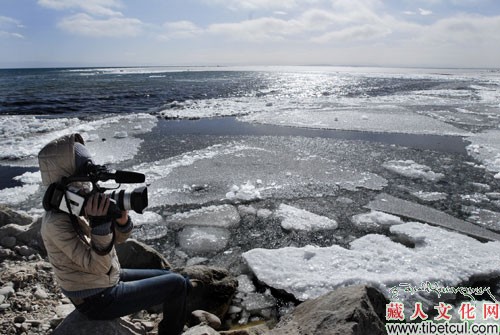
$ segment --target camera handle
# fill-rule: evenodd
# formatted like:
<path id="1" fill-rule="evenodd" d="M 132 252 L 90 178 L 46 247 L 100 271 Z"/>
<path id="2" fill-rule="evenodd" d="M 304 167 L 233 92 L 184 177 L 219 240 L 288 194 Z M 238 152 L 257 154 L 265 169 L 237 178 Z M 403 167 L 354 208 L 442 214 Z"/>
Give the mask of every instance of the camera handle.
<path id="1" fill-rule="evenodd" d="M 102 250 L 98 249 L 93 243 L 89 243 L 84 233 L 81 228 L 76 215 L 72 213 L 72 210 L 70 205 L 69 200 L 64 192 L 64 198 L 66 202 L 67 207 L 69 211 L 69 215 L 73 228 L 77 234 L 80 240 L 88 246 L 95 252 L 99 255 L 102 256 L 106 255 L 110 253 L 114 246 L 115 240 L 115 232 L 113 227 L 111 230 L 112 236 L 112 240 L 110 244 L 106 249 Z"/>

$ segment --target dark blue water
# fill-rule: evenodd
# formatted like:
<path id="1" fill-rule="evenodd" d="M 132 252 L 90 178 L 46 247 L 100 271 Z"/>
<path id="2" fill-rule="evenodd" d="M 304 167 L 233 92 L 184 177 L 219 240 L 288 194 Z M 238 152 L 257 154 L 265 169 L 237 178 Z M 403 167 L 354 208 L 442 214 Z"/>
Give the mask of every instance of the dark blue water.
<path id="1" fill-rule="evenodd" d="M 57 114 L 83 116 L 87 114 L 155 112 L 168 102 L 242 96 L 250 94 L 256 90 L 267 87 L 265 75 L 252 72 L 234 72 L 190 71 L 155 73 L 122 74 L 119 70 L 109 73 L 97 70 L 49 69 L 22 69 L 18 70 L 0 70 L 0 114 L 32 114 L 36 115 Z"/>
<path id="2" fill-rule="evenodd" d="M 313 101 L 317 97 L 371 97 L 396 95 L 415 90 L 427 90 L 445 86 L 459 90 L 465 83 L 456 83 L 446 78 L 438 79 L 404 77 L 398 78 L 351 76 L 345 73 L 308 73 L 252 71 L 205 71 L 201 67 L 193 71 L 175 70 L 175 68 L 165 68 L 164 72 L 154 68 L 145 68 L 138 70 L 123 68 L 106 68 L 104 69 L 22 69 L 0 70 L 0 114 L 69 115 L 83 116 L 104 113 L 122 113 L 155 112 L 160 111 L 165 105 L 174 101 L 198 100 L 219 98 L 258 97 L 270 96 L 288 99 L 296 99 L 299 104 L 303 100 Z"/>

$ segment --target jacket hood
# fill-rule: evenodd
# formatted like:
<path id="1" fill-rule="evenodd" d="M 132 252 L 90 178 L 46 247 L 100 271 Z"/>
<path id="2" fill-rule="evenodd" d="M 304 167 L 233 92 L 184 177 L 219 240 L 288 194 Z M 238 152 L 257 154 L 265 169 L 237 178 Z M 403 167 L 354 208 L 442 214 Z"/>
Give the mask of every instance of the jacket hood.
<path id="1" fill-rule="evenodd" d="M 82 137 L 78 134 L 72 134 L 70 135 L 66 135 L 54 140 L 49 143 L 39 152 L 38 157 L 39 165 L 42 179 L 42 183 L 44 186 L 48 186 L 53 183 L 60 182 L 63 177 L 68 177 L 72 175 L 76 172 L 75 155 L 74 146 L 75 142 L 83 143 Z"/>

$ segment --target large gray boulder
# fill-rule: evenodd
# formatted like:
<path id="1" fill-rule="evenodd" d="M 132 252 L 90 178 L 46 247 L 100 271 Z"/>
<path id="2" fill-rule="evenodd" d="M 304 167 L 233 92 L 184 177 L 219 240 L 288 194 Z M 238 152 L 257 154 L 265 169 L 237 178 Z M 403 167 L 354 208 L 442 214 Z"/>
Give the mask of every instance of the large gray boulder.
<path id="1" fill-rule="evenodd" d="M 318 298 L 307 301 L 299 305 L 291 315 L 285 316 L 273 330 L 268 335 L 302 335 L 306 334 L 317 335 L 380 335 L 385 334 L 384 318 L 387 301 L 383 294 L 374 288 L 365 286 L 351 286 L 338 289 Z"/>
<path id="2" fill-rule="evenodd" d="M 133 335 L 146 334 L 146 329 L 138 327 L 122 318 L 119 318 L 111 320 L 90 320 L 84 315 L 76 310 L 67 316 L 61 324 L 54 330 L 53 335 L 82 335 L 95 334 L 118 335 Z"/>

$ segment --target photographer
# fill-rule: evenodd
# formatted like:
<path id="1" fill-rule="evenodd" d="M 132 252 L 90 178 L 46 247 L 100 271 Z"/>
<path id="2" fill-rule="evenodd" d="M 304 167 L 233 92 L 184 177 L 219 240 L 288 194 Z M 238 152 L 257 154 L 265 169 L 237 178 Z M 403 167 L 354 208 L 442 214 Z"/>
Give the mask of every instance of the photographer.
<path id="1" fill-rule="evenodd" d="M 67 213 L 57 208 L 47 209 L 43 217 L 41 232 L 44 243 L 58 283 L 62 291 L 75 305 L 76 309 L 91 319 L 111 319 L 131 314 L 155 305 L 163 304 L 163 319 L 159 325 L 159 334 L 181 334 L 186 320 L 186 305 L 187 295 L 193 286 L 190 280 L 167 270 L 145 270 L 121 269 L 114 245 L 125 241 L 131 233 L 133 225 L 127 211 L 121 211 L 121 217 L 111 219 L 107 216 L 110 205 L 110 197 L 100 193 L 91 193 L 90 182 L 71 182 L 71 187 L 79 189 L 78 193 L 87 197 L 83 216 Z M 83 138 L 78 134 L 64 136 L 49 143 L 41 150 L 38 156 L 43 185 L 48 186 L 54 183 L 59 183 L 65 178 L 77 175 L 92 158 L 84 145 Z M 70 209 L 69 200 L 65 199 Z"/>

